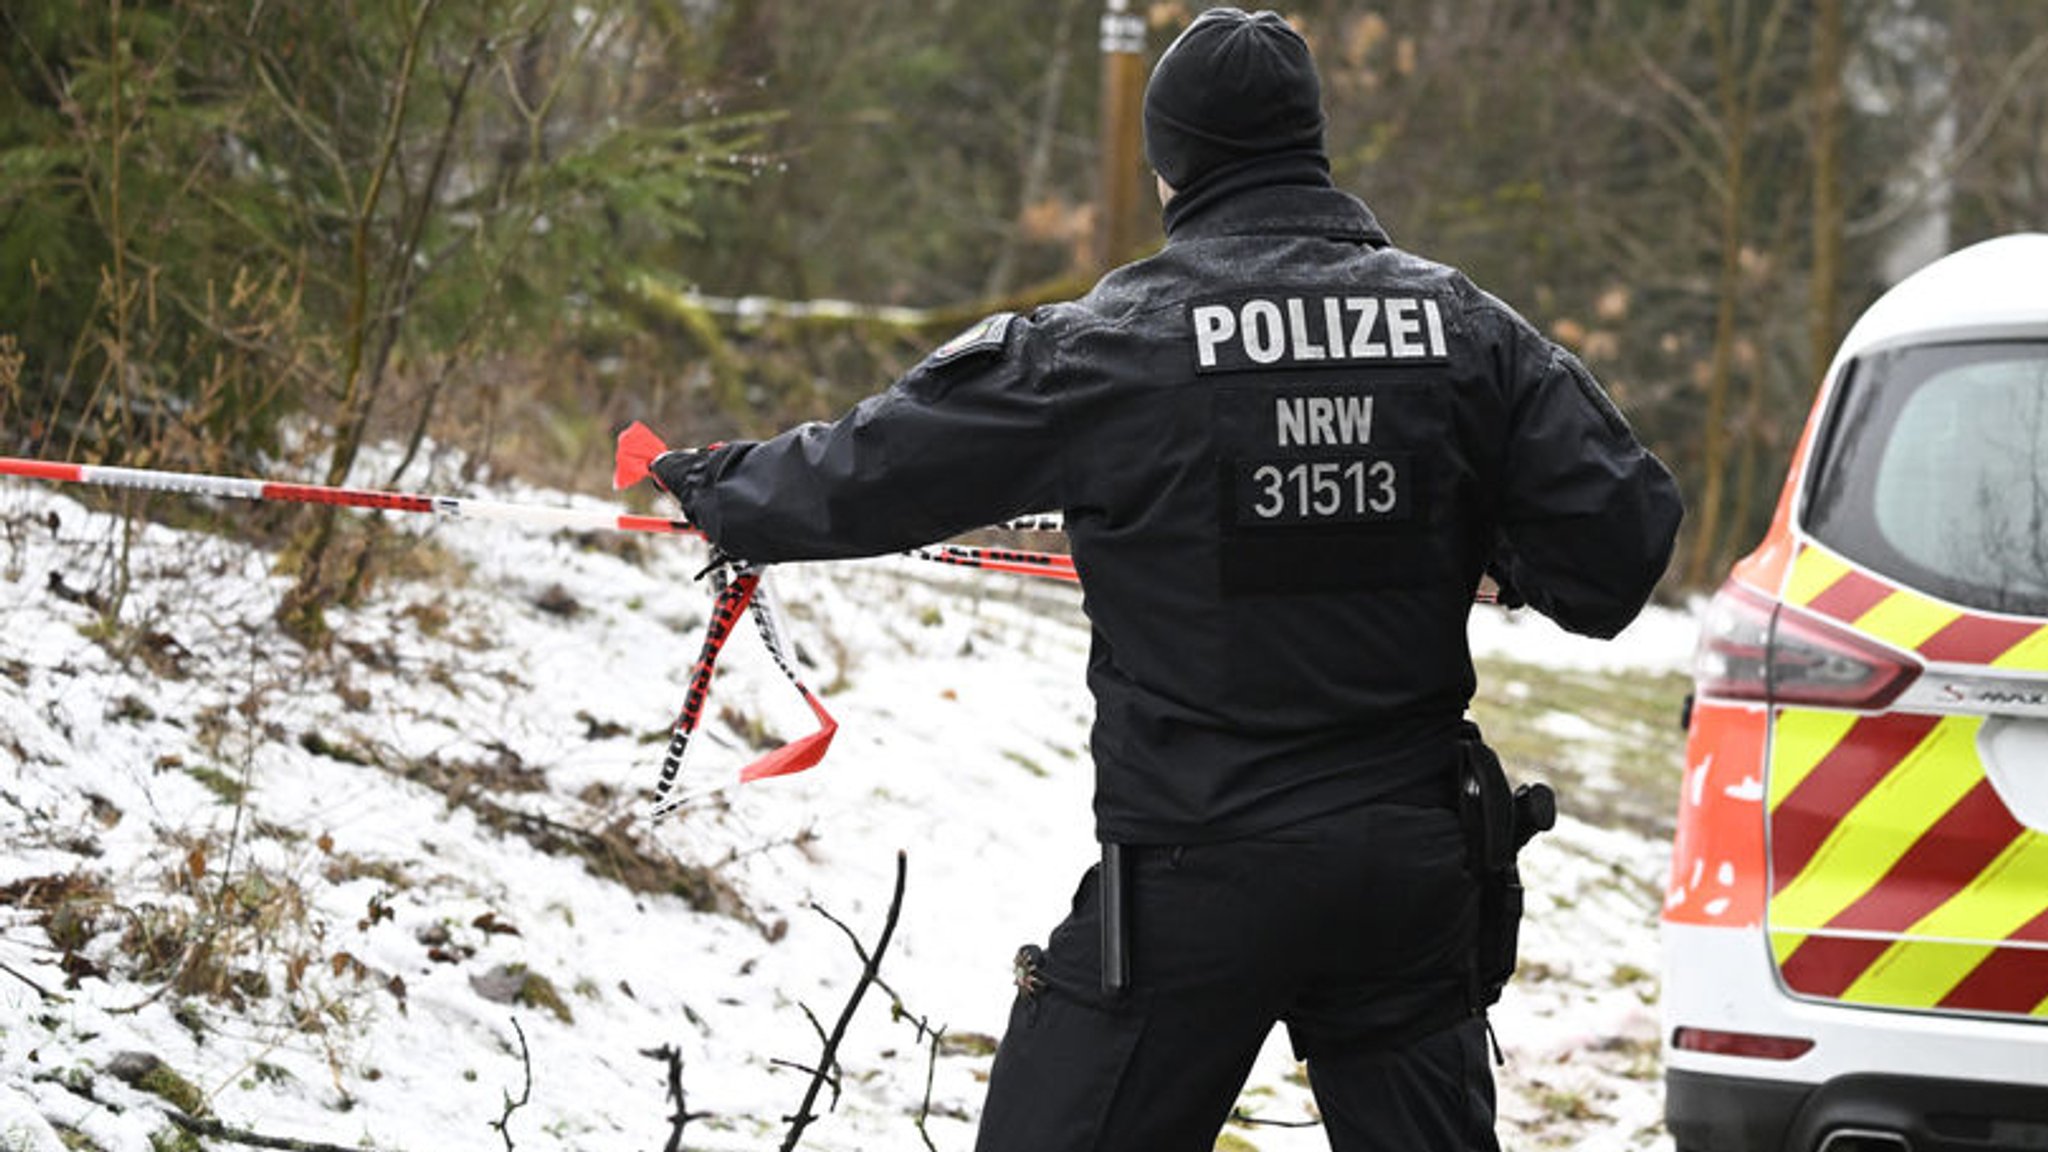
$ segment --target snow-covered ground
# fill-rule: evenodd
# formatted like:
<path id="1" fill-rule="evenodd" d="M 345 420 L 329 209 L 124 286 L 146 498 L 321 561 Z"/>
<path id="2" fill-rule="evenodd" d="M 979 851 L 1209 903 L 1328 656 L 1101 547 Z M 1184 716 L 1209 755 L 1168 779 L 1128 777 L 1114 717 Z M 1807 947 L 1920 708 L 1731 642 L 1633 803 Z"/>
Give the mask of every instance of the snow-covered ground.
<path id="1" fill-rule="evenodd" d="M 676 1127 L 668 1075 L 679 1067 L 689 1149 L 756 1149 L 780 1145 L 829 1030 L 858 981 L 862 959 L 834 917 L 870 948 L 884 925 L 899 851 L 908 863 L 899 927 L 840 1053 L 840 1094 L 823 1093 L 805 1148 L 967 1150 L 994 1043 L 1010 1006 L 1012 953 L 1056 923 L 1091 856 L 1083 629 L 1071 589 L 896 560 L 779 569 L 769 578 L 806 673 L 842 726 L 827 762 L 802 775 L 737 787 L 732 780 L 760 741 L 801 736 L 815 725 L 748 628 L 733 642 L 683 781 L 690 808 L 651 829 L 641 816 L 708 609 L 700 545 L 659 539 L 589 538 L 412 518 L 414 574 L 384 578 L 358 608 L 330 610 L 334 645 L 310 655 L 277 632 L 272 557 L 234 540 L 136 525 L 90 511 L 69 492 L 9 481 L 0 491 L 0 1149 L 174 1148 L 144 1053 L 190 1084 L 218 1124 L 271 1136 L 374 1149 L 661 1149 Z M 1524 858 L 1532 890 L 1521 980 L 1496 1012 L 1506 1148 L 1668 1149 L 1658 1124 L 1655 916 L 1667 845 L 1568 819 Z M 1690 618 L 1658 610 L 1607 646 L 1573 641 L 1534 617 L 1476 613 L 1475 648 L 1537 665 L 1660 671 L 1683 667 L 1693 642 Z M 1248 1084 L 1242 1111 L 1271 1122 L 1312 1117 L 1306 1085 L 1277 1035 Z M 1316 1129 L 1257 1125 L 1230 1131 L 1263 1152 L 1326 1147 Z M 123 566 L 130 577 L 116 635 L 102 637 L 90 598 L 116 595 Z M 499 489 L 493 497 L 560 503 L 561 495 Z"/>

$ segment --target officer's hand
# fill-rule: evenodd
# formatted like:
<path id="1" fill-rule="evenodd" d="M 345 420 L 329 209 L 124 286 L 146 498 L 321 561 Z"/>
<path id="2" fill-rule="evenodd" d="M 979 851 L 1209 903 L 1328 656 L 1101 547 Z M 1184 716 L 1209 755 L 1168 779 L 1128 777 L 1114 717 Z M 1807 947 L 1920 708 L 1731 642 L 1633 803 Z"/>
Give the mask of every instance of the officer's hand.
<path id="1" fill-rule="evenodd" d="M 1482 596 L 1491 588 L 1494 604 L 1507 609 L 1517 609 L 1526 606 L 1526 598 L 1505 571 L 1503 566 L 1497 560 L 1488 565 L 1481 579 L 1480 592 Z"/>
<path id="2" fill-rule="evenodd" d="M 694 486 L 701 477 L 710 455 L 710 449 L 674 449 L 662 453 L 649 462 L 648 470 L 653 483 L 662 491 L 673 496 Z"/>

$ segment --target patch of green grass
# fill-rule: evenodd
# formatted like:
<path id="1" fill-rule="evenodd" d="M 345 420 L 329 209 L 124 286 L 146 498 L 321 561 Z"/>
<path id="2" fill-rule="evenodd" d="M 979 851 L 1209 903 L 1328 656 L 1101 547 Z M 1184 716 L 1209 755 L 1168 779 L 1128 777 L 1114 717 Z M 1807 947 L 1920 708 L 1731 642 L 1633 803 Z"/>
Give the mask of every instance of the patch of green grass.
<path id="1" fill-rule="evenodd" d="M 573 1013 L 560 995 L 552 981 L 540 974 L 529 970 L 522 970 L 523 980 L 514 998 L 514 1002 L 523 1006 L 547 1010 L 565 1024 L 574 1024 Z M 521 971 L 520 966 L 514 965 L 514 971 Z"/>
<path id="2" fill-rule="evenodd" d="M 999 1043 L 997 1038 L 986 1033 L 972 1032 L 953 1033 L 949 1032 L 941 1035 L 939 1039 L 939 1048 L 941 1053 L 948 1056 L 973 1057 L 989 1057 L 994 1055 Z"/>
<path id="3" fill-rule="evenodd" d="M 247 788 L 241 780 L 215 767 L 203 765 L 184 765 L 183 770 L 185 774 L 205 787 L 225 804 L 234 805 L 240 804 L 246 796 Z"/>
<path id="4" fill-rule="evenodd" d="M 127 1079 L 135 1089 L 155 1095 L 190 1116 L 205 1116 L 209 1111 L 205 1095 L 194 1084 L 165 1063 L 153 1057 L 132 1058 L 113 1072 L 117 1078 Z"/>
<path id="5" fill-rule="evenodd" d="M 284 1086 L 295 1082 L 296 1078 L 289 1070 L 281 1066 L 258 1059 L 250 1068 L 249 1075 L 242 1081 L 244 1089 L 249 1089 L 259 1084 L 275 1086 Z"/>
<path id="6" fill-rule="evenodd" d="M 1655 975 L 1635 964 L 1623 963 L 1616 966 L 1610 974 L 1610 980 L 1617 987 L 1624 987 L 1635 984 L 1654 984 Z"/>
<path id="7" fill-rule="evenodd" d="M 1592 1102 L 1581 1092 L 1558 1088 L 1549 1088 L 1543 1092 L 1540 1102 L 1545 1112 L 1554 1117 L 1578 1121 L 1596 1119 L 1600 1114 Z"/>
<path id="8" fill-rule="evenodd" d="M 1034 777 L 1042 779 L 1047 778 L 1051 775 L 1046 769 L 1031 758 L 1014 750 L 1005 749 L 1002 754 L 1004 758 L 1021 766 Z"/>
<path id="9" fill-rule="evenodd" d="M 1480 686 L 1471 710 L 1513 778 L 1545 780 L 1558 790 L 1561 810 L 1596 824 L 1625 827 L 1649 835 L 1665 834 L 1675 813 L 1683 765 L 1685 734 L 1679 724 L 1680 708 L 1692 684 L 1684 674 L 1553 669 L 1512 660 L 1483 657 L 1477 661 Z M 1557 713 L 1576 719 L 1589 735 L 1577 738 L 1544 721 Z"/>
<path id="10" fill-rule="evenodd" d="M 150 1147 L 153 1152 L 208 1152 L 206 1146 L 193 1134 L 183 1129 L 172 1126 L 158 1129 L 150 1135 Z"/>

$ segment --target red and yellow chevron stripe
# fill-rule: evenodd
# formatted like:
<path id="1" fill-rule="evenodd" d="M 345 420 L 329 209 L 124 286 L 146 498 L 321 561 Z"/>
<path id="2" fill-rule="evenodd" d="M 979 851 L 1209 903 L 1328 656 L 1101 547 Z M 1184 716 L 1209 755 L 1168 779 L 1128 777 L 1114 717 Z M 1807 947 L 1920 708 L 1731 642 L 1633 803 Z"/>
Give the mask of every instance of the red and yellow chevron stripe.
<path id="1" fill-rule="evenodd" d="M 1842 622 L 1871 637 L 1931 660 L 1980 664 L 2006 671 L 2048 671 L 2048 629 L 2037 621 L 1973 613 L 1887 583 L 1857 568 L 1825 549 L 1809 545 L 1800 550 L 1789 572 L 1782 601 Z"/>
<path id="2" fill-rule="evenodd" d="M 1767 788 L 1769 891 L 1766 918 L 1775 957 L 1787 986 L 1798 994 L 1894 1007 L 2048 1017 L 2048 837 L 2019 824 L 1987 779 L 1976 743 L 1982 716 L 1877 715 L 1785 708 L 1773 723 Z M 1798 554 L 1788 575 L 1783 600 L 1928 659 L 1976 663 L 2002 669 L 2048 671 L 2048 630 L 2037 623 L 1977 615 L 1885 583 L 1810 545 Z"/>

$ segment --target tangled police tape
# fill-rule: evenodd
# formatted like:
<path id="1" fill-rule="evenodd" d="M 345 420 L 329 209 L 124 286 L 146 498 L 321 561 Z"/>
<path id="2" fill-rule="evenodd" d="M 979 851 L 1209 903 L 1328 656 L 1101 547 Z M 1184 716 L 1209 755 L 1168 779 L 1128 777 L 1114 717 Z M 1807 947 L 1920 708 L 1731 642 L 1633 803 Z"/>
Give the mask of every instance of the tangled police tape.
<path id="1" fill-rule="evenodd" d="M 702 533 L 685 519 L 437 495 L 271 481 L 206 474 L 69 463 L 0 456 L 0 475 L 187 496 L 327 506 L 509 523 L 542 530 L 637 533 L 702 538 Z M 762 585 L 761 568 L 720 566 L 711 572 L 716 601 L 702 646 L 691 671 L 685 701 L 674 722 L 654 792 L 651 813 L 656 820 L 684 806 L 676 784 L 689 742 L 705 715 L 717 660 L 743 614 L 752 616 L 777 667 L 794 686 L 820 723 L 817 731 L 767 753 L 741 770 L 742 782 L 796 773 L 821 761 L 838 726 L 798 674 Z M 1079 581 L 1071 555 L 941 543 L 905 553 L 913 558 L 960 567 L 1073 582 Z M 619 435 L 613 481 L 616 488 L 628 488 L 646 476 L 647 461 L 666 448 L 652 432 L 636 422 Z M 1059 530 L 1058 517 L 1032 517 L 999 527 L 1043 531 Z"/>

